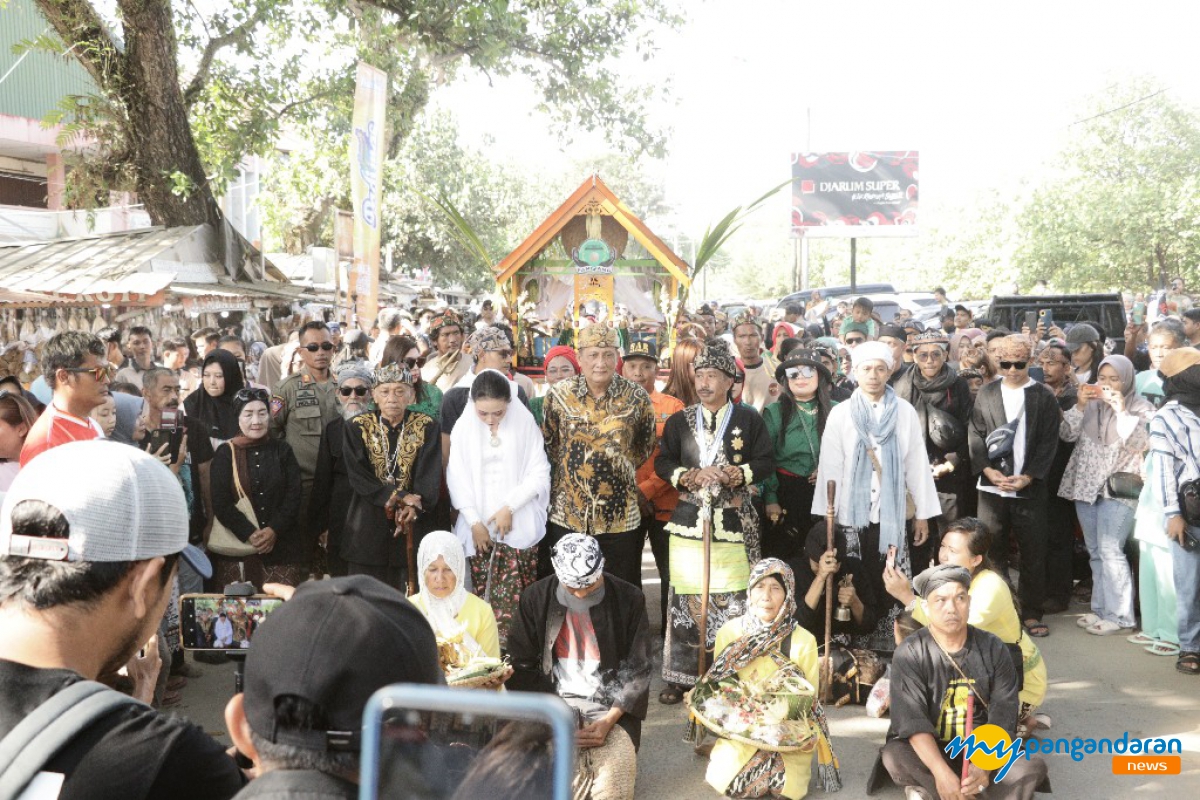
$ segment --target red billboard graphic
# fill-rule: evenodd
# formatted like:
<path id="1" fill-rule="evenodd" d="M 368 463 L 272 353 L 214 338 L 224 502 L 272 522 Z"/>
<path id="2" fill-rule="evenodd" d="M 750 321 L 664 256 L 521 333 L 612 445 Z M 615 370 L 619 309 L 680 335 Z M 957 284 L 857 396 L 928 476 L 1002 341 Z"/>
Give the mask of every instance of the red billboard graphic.
<path id="1" fill-rule="evenodd" d="M 918 151 L 860 151 L 847 153 L 798 153 L 792 155 L 792 194 L 791 227 L 793 236 L 910 236 L 916 234 L 918 198 Z"/>

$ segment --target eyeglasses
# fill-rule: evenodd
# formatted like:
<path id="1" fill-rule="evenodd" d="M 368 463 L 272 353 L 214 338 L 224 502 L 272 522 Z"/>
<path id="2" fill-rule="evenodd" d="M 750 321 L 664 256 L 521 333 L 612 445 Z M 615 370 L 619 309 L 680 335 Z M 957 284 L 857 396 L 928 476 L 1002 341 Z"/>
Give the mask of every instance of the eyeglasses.
<path id="1" fill-rule="evenodd" d="M 744 375 L 739 375 L 734 378 L 733 383 L 736 384 L 744 384 L 745 379 Z"/>
<path id="2" fill-rule="evenodd" d="M 920 352 L 915 352 L 914 357 L 916 361 L 921 362 L 933 361 L 940 360 L 944 354 L 940 349 L 934 351 Z"/>
<path id="3" fill-rule="evenodd" d="M 265 389 L 257 388 L 243 388 L 234 394 L 234 401 L 244 403 L 255 401 L 266 403 L 270 400 L 269 395 Z"/>
<path id="4" fill-rule="evenodd" d="M 85 368 L 81 367 L 73 368 L 63 368 L 67 373 L 82 374 L 90 374 L 95 382 L 101 382 L 106 380 L 111 381 L 115 377 L 116 369 L 110 364 L 105 364 L 97 367 Z"/>
<path id="5" fill-rule="evenodd" d="M 799 378 L 810 379 L 817 375 L 817 371 L 813 366 L 803 366 L 788 368 L 784 371 L 788 380 L 795 380 Z"/>
<path id="6" fill-rule="evenodd" d="M 334 350 L 334 345 L 328 341 L 320 344 L 312 344 L 306 345 L 301 348 L 311 353 L 315 353 L 319 351 L 323 351 L 328 352 Z"/>
<path id="7" fill-rule="evenodd" d="M 404 358 L 405 363 L 410 370 L 420 368 L 424 366 L 426 362 L 426 356 L 419 356 L 415 358 Z"/>
<path id="8" fill-rule="evenodd" d="M 352 394 L 358 397 L 363 397 L 367 395 L 370 390 L 366 387 L 358 386 L 360 387 L 339 387 L 339 393 L 344 397 L 350 397 Z"/>
<path id="9" fill-rule="evenodd" d="M 1000 369 L 1006 371 L 1011 369 L 1024 370 L 1028 365 L 1028 361 L 1005 361 L 1001 360 L 999 364 Z"/>

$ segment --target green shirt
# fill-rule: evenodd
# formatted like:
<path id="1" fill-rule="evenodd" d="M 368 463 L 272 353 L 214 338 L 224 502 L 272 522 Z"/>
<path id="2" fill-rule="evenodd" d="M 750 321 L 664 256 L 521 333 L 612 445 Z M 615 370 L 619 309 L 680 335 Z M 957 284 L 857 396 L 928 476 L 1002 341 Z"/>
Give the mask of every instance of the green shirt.
<path id="1" fill-rule="evenodd" d="M 815 400 L 796 404 L 796 410 L 790 419 L 781 444 L 779 434 L 782 423 L 782 405 L 789 400 L 784 395 L 780 401 L 767 406 L 762 413 L 775 453 L 776 468 L 805 478 L 816 471 L 819 459 L 820 441 L 817 425 L 817 404 Z M 777 503 L 779 483 L 777 475 L 773 473 L 763 481 L 763 497 L 766 504 Z"/>
<path id="2" fill-rule="evenodd" d="M 422 413 L 436 420 L 439 418 L 439 411 L 443 396 L 443 392 L 434 384 L 422 381 L 422 387 L 425 393 L 425 400 L 411 404 L 407 409 Z"/>

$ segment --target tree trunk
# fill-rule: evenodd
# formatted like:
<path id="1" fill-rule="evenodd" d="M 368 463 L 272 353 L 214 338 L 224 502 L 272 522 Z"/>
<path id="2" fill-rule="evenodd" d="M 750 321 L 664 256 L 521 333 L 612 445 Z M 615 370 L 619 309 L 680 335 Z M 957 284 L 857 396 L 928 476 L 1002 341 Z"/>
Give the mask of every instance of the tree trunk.
<path id="1" fill-rule="evenodd" d="M 220 233 L 220 212 L 208 182 L 192 133 L 177 69 L 177 47 L 170 0 L 124 0 L 120 3 L 123 16 L 126 50 L 125 70 L 118 93 L 126 108 L 135 168 L 138 195 L 154 223 L 168 227 L 209 223 Z M 176 174 L 183 176 L 184 190 L 175 194 Z"/>

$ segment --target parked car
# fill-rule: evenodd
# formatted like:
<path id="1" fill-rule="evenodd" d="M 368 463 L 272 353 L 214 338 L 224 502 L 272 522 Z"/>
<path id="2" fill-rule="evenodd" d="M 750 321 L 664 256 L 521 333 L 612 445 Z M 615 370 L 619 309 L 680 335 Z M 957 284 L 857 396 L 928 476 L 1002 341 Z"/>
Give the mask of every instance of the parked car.
<path id="1" fill-rule="evenodd" d="M 994 326 L 1007 328 L 1018 333 L 1026 323 L 1026 314 L 1032 312 L 1035 318 L 1043 311 L 1048 312 L 1056 325 L 1066 331 L 1076 322 L 1087 322 L 1099 328 L 1106 338 L 1105 348 L 1107 352 L 1124 353 L 1124 334 L 1127 322 L 1123 299 L 1119 293 L 1098 293 L 1093 294 L 1059 295 L 1018 295 L 993 297 L 986 314 Z"/>
<path id="2" fill-rule="evenodd" d="M 852 292 L 850 286 L 815 287 L 790 294 L 781 299 L 775 306 L 780 309 L 791 303 L 807 304 L 813 291 L 819 291 L 824 299 L 832 301 L 835 306 L 837 301 L 844 300 L 852 300 L 856 297 L 884 294 L 889 295 L 895 295 L 896 291 L 893 285 L 889 283 L 866 283 L 857 285 Z"/>

